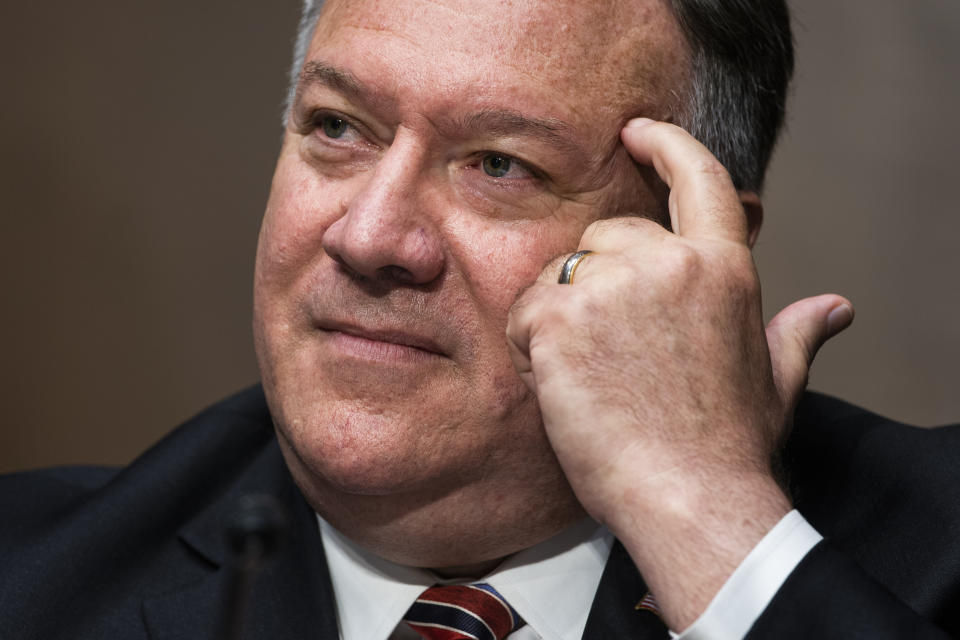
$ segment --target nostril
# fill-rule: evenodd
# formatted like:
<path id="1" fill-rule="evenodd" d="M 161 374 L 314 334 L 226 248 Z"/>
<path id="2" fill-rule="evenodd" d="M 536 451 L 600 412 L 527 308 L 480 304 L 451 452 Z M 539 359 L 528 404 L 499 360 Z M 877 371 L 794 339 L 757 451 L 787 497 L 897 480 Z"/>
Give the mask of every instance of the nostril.
<path id="1" fill-rule="evenodd" d="M 378 273 L 379 279 L 405 283 L 409 283 L 414 281 L 414 274 L 407 269 L 396 265 L 386 265 L 378 269 Z"/>
<path id="2" fill-rule="evenodd" d="M 364 275 L 356 269 L 345 259 L 340 255 L 331 251 L 327 250 L 326 253 L 336 264 L 338 269 L 343 273 L 354 279 L 367 279 Z"/>
<path id="3" fill-rule="evenodd" d="M 327 253 L 340 269 L 351 277 L 386 284 L 392 283 L 407 284 L 414 283 L 416 279 L 412 271 L 397 265 L 388 265 L 377 268 L 373 274 L 365 274 L 355 268 L 341 256 L 331 252 Z"/>
<path id="4" fill-rule="evenodd" d="M 341 267 L 352 270 L 350 266 L 342 256 L 337 253 L 325 248 L 325 253 L 335 262 Z"/>

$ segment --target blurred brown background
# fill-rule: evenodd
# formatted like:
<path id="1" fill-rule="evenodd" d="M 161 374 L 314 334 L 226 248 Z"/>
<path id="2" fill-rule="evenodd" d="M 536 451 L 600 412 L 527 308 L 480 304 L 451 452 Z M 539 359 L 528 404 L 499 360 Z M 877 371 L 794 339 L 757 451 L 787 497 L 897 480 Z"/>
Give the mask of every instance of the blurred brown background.
<path id="1" fill-rule="evenodd" d="M 279 119 L 290 46 L 299 9 L 298 2 L 174 1 L 159 3 L 98 0 L 82 3 L 54 0 L 42 3 L 6 3 L 0 11 L 0 69 L 3 85 L 0 173 L 3 214 L 2 252 L 3 421 L 0 431 L 0 470 L 76 462 L 125 462 L 180 421 L 207 404 L 257 379 L 250 336 L 250 285 L 256 234 L 280 137 Z M 953 156 L 960 147 L 960 4 L 953 0 L 794 1 L 799 60 L 789 125 L 769 178 L 766 224 L 757 251 L 768 315 L 796 298 L 826 291 L 839 291 L 854 300 L 858 315 L 855 326 L 820 353 L 811 384 L 899 419 L 924 424 L 960 420 L 958 320 L 960 316 L 957 188 L 960 174 Z"/>

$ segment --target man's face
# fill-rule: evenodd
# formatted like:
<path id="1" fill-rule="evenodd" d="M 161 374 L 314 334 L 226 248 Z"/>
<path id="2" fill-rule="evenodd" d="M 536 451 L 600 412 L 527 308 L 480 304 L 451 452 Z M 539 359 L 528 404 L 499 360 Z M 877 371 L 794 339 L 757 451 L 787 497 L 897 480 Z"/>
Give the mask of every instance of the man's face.
<path id="1" fill-rule="evenodd" d="M 316 503 L 335 492 L 366 495 L 449 494 L 470 486 L 508 487 L 515 501 L 529 500 L 527 485 L 557 502 L 573 501 L 542 430 L 536 400 L 517 377 L 508 355 L 504 331 L 510 306 L 554 256 L 575 250 L 584 227 L 598 218 L 629 214 L 659 215 L 660 207 L 619 141 L 619 130 L 631 116 L 666 118 L 676 111 L 684 92 L 685 51 L 678 29 L 659 0 L 601 3 L 538 1 L 330 0 L 319 20 L 276 170 L 259 242 L 255 287 L 255 340 L 266 392 L 290 466 Z"/>

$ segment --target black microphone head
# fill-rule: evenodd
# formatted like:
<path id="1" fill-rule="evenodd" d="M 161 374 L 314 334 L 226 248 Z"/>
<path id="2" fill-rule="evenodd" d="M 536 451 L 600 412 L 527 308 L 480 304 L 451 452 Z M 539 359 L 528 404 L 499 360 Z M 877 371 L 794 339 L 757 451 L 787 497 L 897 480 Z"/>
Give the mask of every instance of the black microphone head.
<path id="1" fill-rule="evenodd" d="M 238 558 L 251 559 L 252 554 L 256 559 L 264 559 L 272 555 L 279 547 L 286 532 L 288 519 L 282 506 L 274 497 L 266 494 L 249 494 L 240 499 L 235 510 L 227 522 L 226 535 L 230 548 Z"/>

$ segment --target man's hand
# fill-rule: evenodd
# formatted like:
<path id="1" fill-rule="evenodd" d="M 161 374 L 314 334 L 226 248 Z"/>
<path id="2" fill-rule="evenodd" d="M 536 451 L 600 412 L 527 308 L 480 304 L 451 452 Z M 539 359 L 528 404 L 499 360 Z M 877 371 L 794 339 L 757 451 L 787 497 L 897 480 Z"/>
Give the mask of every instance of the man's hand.
<path id="1" fill-rule="evenodd" d="M 764 329 L 757 275 L 748 244 L 748 223 L 740 200 L 726 171 L 705 147 L 674 125 L 633 120 L 621 133 L 626 148 L 639 163 L 653 166 L 668 187 L 672 233 L 647 218 L 617 218 L 591 224 L 578 247 L 594 251 L 579 265 L 573 285 L 556 284 L 560 263 L 551 264 L 513 307 L 507 331 L 515 366 L 538 398 L 548 437 L 579 500 L 591 516 L 607 525 L 627 547 L 673 629 L 681 630 L 694 621 L 747 553 L 791 507 L 773 475 L 772 460 L 787 434 L 794 407 L 805 386 L 810 363 L 820 345 L 852 322 L 852 308 L 843 297 L 829 295 L 803 300 L 785 309 Z"/>

